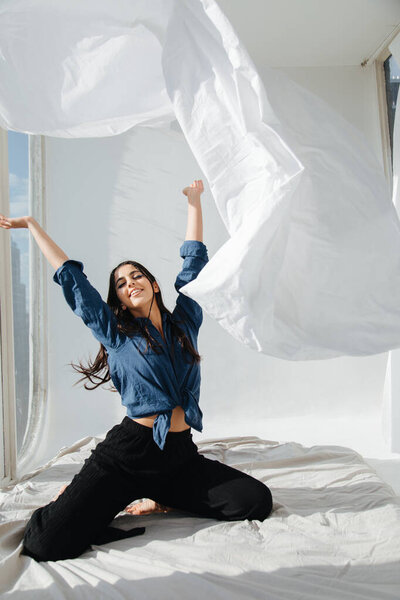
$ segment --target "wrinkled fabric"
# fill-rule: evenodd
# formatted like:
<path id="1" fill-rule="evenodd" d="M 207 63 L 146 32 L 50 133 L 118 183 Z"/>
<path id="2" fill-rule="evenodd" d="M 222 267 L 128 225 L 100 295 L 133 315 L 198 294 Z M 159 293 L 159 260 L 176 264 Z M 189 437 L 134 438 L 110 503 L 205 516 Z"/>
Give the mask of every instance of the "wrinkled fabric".
<path id="1" fill-rule="evenodd" d="M 400 227 L 382 168 L 362 133 L 315 96 L 276 70 L 266 68 L 261 81 L 252 62 L 215 0 L 166 0 L 142 1 L 112 0 L 62 1 L 38 0 L 3 0 L 0 10 L 0 125 L 13 130 L 59 137 L 89 137 L 117 135 L 138 124 L 156 127 L 177 119 L 191 149 L 207 180 L 230 239 L 218 250 L 196 280 L 182 287 L 181 293 L 195 300 L 235 338 L 258 351 L 289 360 L 323 359 L 343 355 L 369 355 L 400 347 Z"/>
<path id="2" fill-rule="evenodd" d="M 154 443 L 151 429 L 125 417 L 120 424 L 114 426 L 107 434 L 103 442 L 97 445 L 80 470 L 57 500 L 35 510 L 25 529 L 23 553 L 39 561 L 57 561 L 80 557 L 92 545 L 101 545 L 143 534 L 145 527 L 131 528 L 127 531 L 112 527 L 108 524 L 135 499 L 147 497 L 165 506 L 184 511 L 190 516 L 227 521 L 253 520 L 264 521 L 270 514 L 272 507 L 272 495 L 267 485 L 239 470 L 212 459 L 208 459 L 199 453 L 190 429 L 177 432 L 168 432 L 165 448 L 162 453 Z"/>
<path id="3" fill-rule="evenodd" d="M 253 520 L 221 522 L 180 511 L 138 517 L 120 513 L 111 525 L 126 531 L 137 525 L 146 527 L 145 535 L 115 542 L 106 546 L 97 546 L 77 559 L 39 564 L 20 553 L 24 528 L 33 510 L 50 501 L 63 483 L 69 483 L 101 437 L 86 437 L 61 452 L 47 464 L 14 485 L 0 491 L 0 591 L 5 597 L 45 600 L 94 598 L 129 600 L 175 600 L 179 598 L 233 600 L 299 600 L 398 600 L 400 585 L 400 500 L 359 455 L 348 447 L 317 445 L 308 448 L 296 443 L 278 443 L 251 436 L 208 439 L 198 443 L 200 454 L 228 465 L 261 481 L 270 487 L 274 501 L 272 514 L 264 521 Z"/>
<path id="4" fill-rule="evenodd" d="M 128 336 L 119 330 L 116 316 L 87 278 L 82 262 L 70 259 L 64 262 L 53 275 L 54 282 L 61 286 L 66 301 L 75 314 L 79 316 L 95 337 L 106 348 L 108 366 L 112 382 L 121 396 L 122 403 L 127 409 L 127 416 L 139 418 L 158 413 L 153 425 L 153 437 L 158 446 L 163 450 L 171 422 L 172 410 L 177 406 L 183 406 L 186 424 L 202 432 L 202 412 L 199 406 L 201 376 L 199 363 L 191 362 L 191 358 L 172 334 L 172 322 L 176 323 L 184 332 L 197 352 L 197 338 L 203 318 L 201 307 L 193 300 L 180 293 L 180 288 L 197 276 L 208 260 L 207 248 L 204 243 L 196 240 L 185 240 L 180 248 L 180 256 L 184 259 L 182 268 L 176 278 L 175 288 L 178 293 L 175 309 L 171 312 L 161 312 L 165 342 L 149 317 L 138 317 L 134 318 L 142 327 L 146 326 L 159 345 L 159 351 L 146 347 L 145 338 L 140 333 Z"/>

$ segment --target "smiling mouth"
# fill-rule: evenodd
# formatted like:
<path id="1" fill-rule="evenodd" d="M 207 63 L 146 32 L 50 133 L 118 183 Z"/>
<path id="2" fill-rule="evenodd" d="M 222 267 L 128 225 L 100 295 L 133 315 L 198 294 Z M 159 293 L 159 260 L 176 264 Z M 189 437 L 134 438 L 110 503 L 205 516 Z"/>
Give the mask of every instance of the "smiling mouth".
<path id="1" fill-rule="evenodd" d="M 137 290 L 139 291 L 132 292 L 130 295 L 130 297 L 136 296 L 140 294 L 143 291 L 141 290 Z"/>

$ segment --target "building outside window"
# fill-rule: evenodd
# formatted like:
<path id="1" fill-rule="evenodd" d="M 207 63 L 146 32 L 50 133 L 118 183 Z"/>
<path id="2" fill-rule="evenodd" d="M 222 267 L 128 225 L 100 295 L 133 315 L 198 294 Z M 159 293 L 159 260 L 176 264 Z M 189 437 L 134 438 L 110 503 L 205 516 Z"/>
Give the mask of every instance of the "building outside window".
<path id="1" fill-rule="evenodd" d="M 29 353 L 30 349 L 29 330 L 29 231 L 25 229 L 10 229 L 11 241 L 12 288 L 13 310 L 14 346 L 15 376 L 17 453 L 21 448 L 27 424 L 29 408 Z M 28 135 L 8 130 L 9 191 L 10 217 L 17 217 L 29 214 L 29 144 Z"/>

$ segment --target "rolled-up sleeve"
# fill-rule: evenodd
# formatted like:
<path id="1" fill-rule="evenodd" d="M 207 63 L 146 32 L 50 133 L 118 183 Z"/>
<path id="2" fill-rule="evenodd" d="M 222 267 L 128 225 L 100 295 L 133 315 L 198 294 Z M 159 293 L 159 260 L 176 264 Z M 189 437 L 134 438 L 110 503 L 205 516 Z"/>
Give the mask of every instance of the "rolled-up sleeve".
<path id="1" fill-rule="evenodd" d="M 80 317 L 83 321 L 91 330 L 95 338 L 107 348 L 116 349 L 126 341 L 126 336 L 118 330 L 116 317 L 109 306 L 103 301 L 98 291 L 91 285 L 83 271 L 84 267 L 82 262 L 74 260 L 67 260 L 59 267 L 53 276 L 53 281 L 61 286 L 63 291 L 64 296 L 68 304 L 76 315 Z"/>
<path id="2" fill-rule="evenodd" d="M 193 326 L 198 330 L 202 323 L 203 317 L 202 309 L 198 303 L 184 294 L 180 293 L 180 288 L 191 281 L 194 280 L 209 260 L 208 257 L 207 248 L 204 243 L 196 240 L 185 240 L 180 248 L 180 256 L 184 259 L 182 268 L 177 277 L 175 283 L 175 288 L 178 293 L 178 297 L 176 303 L 176 308 L 174 312 L 178 311 L 183 312 L 185 317 L 190 320 Z"/>

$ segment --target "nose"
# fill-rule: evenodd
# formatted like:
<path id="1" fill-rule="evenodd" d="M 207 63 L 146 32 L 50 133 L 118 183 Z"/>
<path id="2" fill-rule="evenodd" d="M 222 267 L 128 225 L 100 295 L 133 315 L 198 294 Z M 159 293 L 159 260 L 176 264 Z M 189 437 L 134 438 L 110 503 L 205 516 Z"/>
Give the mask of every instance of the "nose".
<path id="1" fill-rule="evenodd" d="M 133 281 L 129 283 L 128 284 L 128 290 L 130 291 L 138 289 L 141 289 L 140 286 L 139 286 Z"/>

